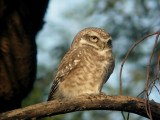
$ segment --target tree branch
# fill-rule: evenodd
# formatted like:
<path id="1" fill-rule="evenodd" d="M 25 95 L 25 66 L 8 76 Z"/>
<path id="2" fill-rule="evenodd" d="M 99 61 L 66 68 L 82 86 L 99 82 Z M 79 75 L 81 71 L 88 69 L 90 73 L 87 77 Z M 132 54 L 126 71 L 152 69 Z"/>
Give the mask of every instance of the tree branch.
<path id="1" fill-rule="evenodd" d="M 61 114 L 78 111 L 91 110 L 109 110 L 124 111 L 134 113 L 148 118 L 145 108 L 145 100 L 139 98 L 127 96 L 91 96 L 87 97 L 81 97 L 69 99 L 53 100 L 54 101 L 45 102 L 29 106 L 24 108 L 18 109 L 3 113 L 0 114 L 0 118 L 1 120 L 12 119 L 27 119 L 35 117 L 38 118 L 46 117 L 48 116 Z M 153 118 L 154 119 L 156 120 L 160 120 L 160 104 L 155 102 L 152 100 L 151 102 L 150 100 L 150 105 Z"/>

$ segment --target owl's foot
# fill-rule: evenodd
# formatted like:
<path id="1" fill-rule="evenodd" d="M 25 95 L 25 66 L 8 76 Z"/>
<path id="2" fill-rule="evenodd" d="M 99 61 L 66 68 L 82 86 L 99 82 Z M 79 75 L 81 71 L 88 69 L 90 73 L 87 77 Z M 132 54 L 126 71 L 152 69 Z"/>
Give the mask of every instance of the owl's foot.
<path id="1" fill-rule="evenodd" d="M 107 94 L 105 92 L 101 92 L 100 95 L 101 96 L 106 96 Z"/>
<path id="2" fill-rule="evenodd" d="M 89 98 L 87 99 L 95 98 L 97 96 L 94 94 L 82 94 L 84 95 L 80 95 L 80 97 Z"/>
<path id="3" fill-rule="evenodd" d="M 87 98 L 92 100 L 94 98 L 100 98 L 107 95 L 105 94 L 107 93 L 101 92 L 97 97 L 97 94 L 85 94 L 78 96 L 80 97 Z"/>
<path id="4" fill-rule="evenodd" d="M 78 97 L 82 97 L 86 98 L 90 95 L 86 94 L 83 94 Z"/>
<path id="5" fill-rule="evenodd" d="M 100 99 L 105 96 L 106 96 L 106 93 L 105 92 L 101 92 L 98 96 Z"/>

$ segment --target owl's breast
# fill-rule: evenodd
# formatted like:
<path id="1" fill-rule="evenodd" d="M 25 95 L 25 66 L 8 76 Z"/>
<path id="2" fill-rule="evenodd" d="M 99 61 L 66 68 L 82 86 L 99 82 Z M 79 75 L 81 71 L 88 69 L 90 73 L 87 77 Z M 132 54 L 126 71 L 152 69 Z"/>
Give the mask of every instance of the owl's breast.
<path id="1" fill-rule="evenodd" d="M 82 67 L 84 72 L 84 76 L 88 75 L 87 76 L 87 77 L 88 78 L 84 79 L 88 84 L 93 85 L 90 87 L 92 87 L 99 92 L 101 91 L 103 85 L 108 79 L 113 70 L 111 67 L 113 66 L 114 59 L 111 51 L 104 52 L 104 51 L 100 53 L 96 51 L 92 50 L 91 50 L 87 49 L 89 50 L 83 51 L 85 55 L 84 56 L 83 61 L 85 61 L 81 63 L 83 64 Z"/>
<path id="2" fill-rule="evenodd" d="M 87 49 L 81 49 L 75 53 L 78 53 L 74 56 L 77 56 L 75 60 L 74 60 L 72 65 L 74 65 L 74 62 L 78 63 L 75 65 L 77 66 L 72 67 L 72 71 L 71 69 L 68 74 L 65 77 L 63 81 L 59 86 L 62 91 L 63 91 L 63 96 L 72 97 L 78 96 L 84 94 L 99 94 L 101 91 L 102 87 L 105 82 L 106 78 L 110 73 L 107 73 L 108 69 L 110 66 L 110 61 L 106 55 L 100 54 L 93 50 Z"/>

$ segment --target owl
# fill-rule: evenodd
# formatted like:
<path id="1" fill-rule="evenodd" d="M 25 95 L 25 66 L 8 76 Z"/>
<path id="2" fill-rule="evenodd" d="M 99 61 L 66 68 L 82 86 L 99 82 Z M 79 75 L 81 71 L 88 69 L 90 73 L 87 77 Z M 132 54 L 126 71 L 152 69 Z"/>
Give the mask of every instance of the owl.
<path id="1" fill-rule="evenodd" d="M 92 28 L 88 28 L 84 29 L 78 33 L 75 37 L 73 41 L 70 49 L 67 53 L 63 58 L 59 66 L 58 70 L 56 74 L 49 94 L 48 101 L 50 100 L 67 98 L 71 98 L 86 95 L 97 95 L 101 93 L 102 86 L 104 85 L 112 73 L 115 65 L 114 58 L 112 52 L 112 39 L 108 32 L 100 28 L 90 27 Z"/>

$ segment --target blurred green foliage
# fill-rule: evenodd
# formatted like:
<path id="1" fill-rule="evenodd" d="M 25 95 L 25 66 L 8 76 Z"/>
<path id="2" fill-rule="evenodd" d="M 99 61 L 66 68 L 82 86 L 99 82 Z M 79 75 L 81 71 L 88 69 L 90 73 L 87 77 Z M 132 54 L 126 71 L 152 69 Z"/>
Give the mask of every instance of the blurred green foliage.
<path id="1" fill-rule="evenodd" d="M 160 27 L 160 0 L 154 0 L 151 1 L 147 0 L 137 0 L 133 1 L 119 0 L 90 0 L 86 1 L 81 4 L 70 4 L 74 6 L 70 7 L 69 3 L 66 2 L 67 10 L 62 13 L 64 23 L 66 23 L 66 19 L 74 23 L 79 24 L 80 28 L 91 26 L 101 27 L 105 29 L 110 33 L 113 38 L 113 51 L 115 56 L 116 62 L 116 67 L 114 71 L 114 79 L 109 80 L 107 86 L 104 87 L 104 91 L 107 91 L 107 94 L 115 95 L 119 94 L 119 75 L 120 65 L 126 54 L 133 44 L 141 38 L 150 33 L 158 31 Z M 67 27 L 66 30 L 63 25 L 59 25 L 55 26 L 54 24 L 46 22 L 45 26 L 50 26 L 49 32 L 46 34 L 52 33 L 54 30 L 59 35 L 61 40 L 58 45 L 48 50 L 43 49 L 43 44 L 37 40 L 37 43 L 40 50 L 49 54 L 50 58 L 55 61 L 48 66 L 44 64 L 38 64 L 38 68 L 37 79 L 35 83 L 34 88 L 28 96 L 23 102 L 23 106 L 26 106 L 46 101 L 55 74 L 61 59 L 68 50 L 71 43 L 72 38 L 73 34 L 72 36 Z M 123 95 L 137 96 L 145 87 L 146 73 L 146 69 L 150 54 L 154 43 L 155 37 L 151 37 L 138 45 L 130 54 L 124 67 L 123 74 Z M 87 120 L 114 120 L 118 118 L 118 120 L 122 120 L 123 118 L 119 112 L 107 111 L 103 111 L 94 111 L 76 112 L 63 115 L 59 115 L 52 117 L 43 118 L 42 120 Z M 155 76 L 156 70 L 157 57 L 160 53 L 160 43 L 159 41 L 154 54 L 151 65 L 151 77 Z M 140 116 L 136 115 L 131 115 L 130 119 L 139 120 L 144 120 L 144 118 Z M 44 27 L 41 31 L 41 34 L 45 34 L 43 33 Z M 139 97 L 143 98 L 143 94 Z M 72 28 L 75 26 L 69 26 Z M 45 36 L 43 39 L 46 40 Z M 53 36 L 55 36 L 55 32 Z"/>

